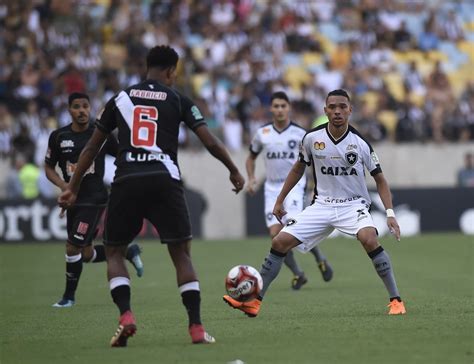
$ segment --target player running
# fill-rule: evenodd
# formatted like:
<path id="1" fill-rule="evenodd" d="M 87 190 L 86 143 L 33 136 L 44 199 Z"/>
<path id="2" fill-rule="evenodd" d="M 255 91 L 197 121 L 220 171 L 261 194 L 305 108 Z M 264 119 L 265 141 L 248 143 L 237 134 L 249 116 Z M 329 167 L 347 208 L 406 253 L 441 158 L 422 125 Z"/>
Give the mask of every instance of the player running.
<path id="1" fill-rule="evenodd" d="M 59 308 L 74 306 L 75 302 L 75 295 L 84 263 L 91 262 L 96 263 L 105 261 L 104 245 L 93 245 L 92 243 L 97 234 L 97 227 L 106 205 L 108 195 L 103 181 L 105 153 L 115 157 L 118 149 L 116 140 L 110 135 L 98 156 L 86 172 L 74 206 L 66 211 L 68 239 L 66 243 L 66 287 L 62 298 L 52 306 Z M 74 173 L 79 156 L 94 131 L 95 127 L 90 122 L 90 105 L 88 95 L 75 92 L 68 97 L 69 112 L 72 120 L 71 124 L 53 131 L 49 138 L 47 153 L 45 159 L 45 172 L 48 179 L 63 191 L 67 189 L 67 184 Z M 136 268 L 138 277 L 143 274 L 143 264 L 140 258 L 140 249 L 138 245 L 132 243 L 127 249 L 127 258 Z M 63 178 L 55 170 L 56 165 L 59 165 Z"/>

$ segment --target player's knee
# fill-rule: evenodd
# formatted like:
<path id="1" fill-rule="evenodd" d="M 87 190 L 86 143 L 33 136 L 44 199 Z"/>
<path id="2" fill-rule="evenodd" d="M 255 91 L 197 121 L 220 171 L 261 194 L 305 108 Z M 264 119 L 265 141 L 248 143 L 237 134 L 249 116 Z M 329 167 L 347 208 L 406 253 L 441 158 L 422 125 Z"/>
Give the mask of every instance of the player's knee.
<path id="1" fill-rule="evenodd" d="M 369 252 L 374 250 L 380 245 L 376 236 L 369 236 L 367 237 L 362 241 L 361 239 L 361 242 L 367 252 Z"/>
<path id="2" fill-rule="evenodd" d="M 119 246 L 105 245 L 105 254 L 107 258 L 107 260 L 122 259 L 126 256 L 127 245 Z"/>
<path id="3" fill-rule="evenodd" d="M 290 243 L 292 243 L 286 239 L 284 235 L 280 234 L 277 234 L 272 240 L 272 249 L 282 253 L 287 253 L 292 248 Z"/>
<path id="4" fill-rule="evenodd" d="M 74 245 L 68 242 L 66 245 L 66 253 L 68 256 L 72 256 L 77 255 L 82 253 L 82 248 Z"/>

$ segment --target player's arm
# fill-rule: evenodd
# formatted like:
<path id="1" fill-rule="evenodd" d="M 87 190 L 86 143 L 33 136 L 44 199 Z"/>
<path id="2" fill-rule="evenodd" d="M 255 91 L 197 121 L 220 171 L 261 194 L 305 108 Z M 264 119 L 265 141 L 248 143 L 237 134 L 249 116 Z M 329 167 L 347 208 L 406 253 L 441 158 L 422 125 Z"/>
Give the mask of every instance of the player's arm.
<path id="1" fill-rule="evenodd" d="M 294 187 L 299 181 L 305 173 L 305 169 L 307 165 L 305 162 L 298 160 L 293 165 L 277 198 L 274 206 L 273 213 L 279 220 L 287 213 L 284 209 L 283 206 L 284 201 L 288 194 Z"/>
<path id="2" fill-rule="evenodd" d="M 44 166 L 46 176 L 48 180 L 58 187 L 63 191 L 67 188 L 67 184 L 59 175 L 56 171 L 54 167 L 50 166 L 47 162 Z"/>
<path id="3" fill-rule="evenodd" d="M 95 159 L 107 138 L 107 134 L 97 128 L 95 128 L 94 132 L 79 156 L 75 171 L 69 183 L 64 192 L 61 193 L 58 199 L 59 205 L 64 208 L 68 208 L 73 205 L 76 199 L 82 179 L 85 173 Z"/>
<path id="4" fill-rule="evenodd" d="M 110 134 L 107 136 L 107 140 L 104 146 L 105 153 L 115 158 L 118 154 L 118 142 L 114 135 L 112 134 Z"/>
<path id="5" fill-rule="evenodd" d="M 256 161 L 258 154 L 256 154 L 252 152 L 251 151 L 246 160 L 246 170 L 248 178 L 248 182 L 247 191 L 250 195 L 254 195 L 257 189 L 257 182 L 255 176 Z"/>
<path id="6" fill-rule="evenodd" d="M 234 187 L 233 191 L 237 193 L 243 188 L 245 181 L 243 177 L 236 166 L 233 162 L 227 150 L 221 142 L 211 133 L 209 131 L 206 125 L 202 124 L 203 125 L 198 126 L 194 131 L 202 143 L 206 148 L 210 154 L 220 161 L 226 166 L 230 173 L 230 177 L 229 178 Z"/>
<path id="7" fill-rule="evenodd" d="M 387 218 L 387 224 L 391 232 L 395 237 L 400 242 L 400 228 L 394 214 L 392 201 L 392 197 L 390 189 L 387 181 L 384 176 L 382 172 L 372 175 L 376 183 L 378 193 L 386 210 Z"/>

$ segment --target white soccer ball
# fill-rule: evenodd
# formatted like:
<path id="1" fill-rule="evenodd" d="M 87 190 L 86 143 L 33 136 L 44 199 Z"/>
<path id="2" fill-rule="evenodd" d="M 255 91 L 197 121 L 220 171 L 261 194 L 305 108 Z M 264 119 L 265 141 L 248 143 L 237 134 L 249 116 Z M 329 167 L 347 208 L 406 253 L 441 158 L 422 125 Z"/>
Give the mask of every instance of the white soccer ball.
<path id="1" fill-rule="evenodd" d="M 225 280 L 225 284 L 227 292 L 232 298 L 241 302 L 248 301 L 257 298 L 260 293 L 263 286 L 263 281 L 259 272 L 253 267 L 246 265 L 239 265 L 232 268 L 227 275 Z"/>

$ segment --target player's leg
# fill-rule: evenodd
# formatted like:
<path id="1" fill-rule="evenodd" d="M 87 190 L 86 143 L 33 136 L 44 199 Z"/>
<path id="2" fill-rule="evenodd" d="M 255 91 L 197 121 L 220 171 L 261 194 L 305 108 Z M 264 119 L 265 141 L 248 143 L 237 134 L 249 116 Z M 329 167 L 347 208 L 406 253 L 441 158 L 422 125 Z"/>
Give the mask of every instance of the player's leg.
<path id="1" fill-rule="evenodd" d="M 278 276 L 288 251 L 301 243 L 294 236 L 282 231 L 272 239 L 272 247 L 268 255 L 264 260 L 260 273 L 263 280 L 263 286 L 258 298 L 244 302 L 237 301 L 228 295 L 224 295 L 223 299 L 228 305 L 245 313 L 249 317 L 256 317 L 259 313 L 262 300 L 271 282 Z"/>
<path id="2" fill-rule="evenodd" d="M 148 195 L 145 187 L 140 185 L 139 179 L 130 179 L 114 185 L 112 187 L 106 214 L 104 238 L 105 252 L 107 260 L 107 275 L 111 294 L 113 301 L 119 310 L 120 314 L 118 329 L 110 341 L 111 347 L 122 347 L 127 345 L 128 338 L 134 335 L 136 331 L 136 324 L 134 316 L 131 309 L 131 290 L 130 279 L 125 261 L 128 244 L 132 241 L 141 229 L 143 220 L 143 214 L 142 207 L 146 206 L 140 198 L 141 195 Z"/>
<path id="3" fill-rule="evenodd" d="M 323 278 L 323 280 L 327 282 L 331 280 L 333 276 L 333 270 L 327 259 L 319 247 L 315 247 L 310 250 L 310 251 L 313 255 L 315 258 Z"/>
<path id="4" fill-rule="evenodd" d="M 126 253 L 126 259 L 132 264 L 136 271 L 137 276 L 140 277 L 143 275 L 144 271 L 144 265 L 141 258 L 141 254 L 142 250 L 140 246 L 136 243 L 133 242 L 128 245 Z"/>
<path id="5" fill-rule="evenodd" d="M 249 317 L 254 317 L 258 315 L 263 298 L 271 283 L 278 275 L 280 271 L 285 257 L 288 252 L 295 247 L 305 253 L 307 252 L 331 233 L 333 229 L 327 222 L 328 218 L 328 214 L 323 206 L 316 209 L 314 205 L 311 205 L 293 218 L 288 221 L 287 224 L 272 241 L 272 247 L 268 255 L 264 260 L 260 273 L 263 279 L 263 287 L 259 298 L 248 302 L 239 302 L 232 299 L 229 295 L 224 296 L 224 301 L 234 308 L 241 310 Z"/>
<path id="6" fill-rule="evenodd" d="M 71 307 L 75 302 L 75 294 L 80 278 L 82 272 L 84 257 L 84 248 L 90 246 L 95 235 L 99 211 L 97 207 L 82 207 L 80 206 L 67 210 L 67 222 L 68 240 L 66 244 L 66 287 L 62 299 L 53 305 L 53 307 Z M 91 252 L 87 249 L 86 254 L 87 261 Z"/>
<path id="7" fill-rule="evenodd" d="M 184 196 L 184 191 L 181 182 L 173 179 L 168 176 L 156 176 L 156 184 L 160 186 L 160 191 L 157 191 L 151 199 L 153 208 L 147 208 L 146 216 L 159 232 L 160 236 L 161 242 L 168 245 L 168 250 L 176 271 L 177 284 L 181 295 L 182 301 L 188 315 L 188 331 L 194 344 L 207 343 L 214 343 L 215 339 L 205 331 L 200 318 L 200 303 L 201 299 L 199 282 L 192 263 L 190 251 L 191 241 L 191 227 L 188 209 Z"/>
<path id="8" fill-rule="evenodd" d="M 81 248 L 73 245 L 68 242 L 66 244 L 66 253 L 65 257 L 66 263 L 66 272 L 65 276 L 66 280 L 65 289 L 61 299 L 57 302 L 52 305 L 52 307 L 60 308 L 71 307 L 75 304 L 75 294 L 79 281 L 82 271 L 83 264 L 82 259 Z"/>
<path id="9" fill-rule="evenodd" d="M 360 242 L 370 258 L 379 276 L 382 280 L 388 292 L 390 299 L 390 314 L 402 314 L 406 312 L 400 297 L 393 270 L 390 258 L 378 241 L 376 228 L 366 204 L 361 202 L 350 206 L 337 207 L 338 217 L 337 221 L 334 221 L 334 226 L 339 230 L 345 233 L 355 235 Z"/>
<path id="10" fill-rule="evenodd" d="M 92 241 L 96 239 L 98 232 L 98 226 L 100 222 L 104 210 L 104 206 L 99 206 L 95 208 L 90 207 L 90 214 L 94 216 L 93 225 L 91 225 L 91 231 L 94 231 L 92 238 L 90 240 L 90 244 L 83 247 L 82 253 L 83 263 L 98 263 L 106 261 L 105 251 L 105 247 L 101 244 L 93 245 Z"/>
<path id="11" fill-rule="evenodd" d="M 199 281 L 193 267 L 190 252 L 190 247 L 191 241 L 189 241 L 168 244 L 168 250 L 176 271 L 177 284 L 181 295 L 183 305 L 184 305 L 188 315 L 188 329 L 193 343 L 214 343 L 216 340 L 205 331 L 201 321 L 200 312 L 200 302 L 201 302 Z"/>
<path id="12" fill-rule="evenodd" d="M 272 247 L 269 253 L 265 259 L 260 272 L 263 279 L 263 288 L 261 292 L 261 298 L 262 300 L 269 286 L 279 273 L 284 258 L 290 250 L 297 246 L 303 252 L 309 251 L 333 230 L 327 223 L 328 215 L 323 206 L 310 205 L 301 212 L 288 220 L 286 225 L 272 241 Z"/>
<path id="13" fill-rule="evenodd" d="M 259 299 L 262 300 L 271 282 L 276 278 L 287 255 L 293 248 L 300 244 L 300 241 L 294 236 L 284 231 L 280 231 L 280 233 L 272 239 L 272 246 L 268 255 L 264 260 L 260 274 L 262 275 L 263 283 L 263 287 L 261 291 Z"/>
<path id="14" fill-rule="evenodd" d="M 264 194 L 265 200 L 264 208 L 266 220 L 266 224 L 269 231 L 270 238 L 273 239 L 280 232 L 284 225 L 282 225 L 272 213 L 275 202 L 282 186 L 281 184 L 272 185 L 266 181 Z M 299 266 L 295 258 L 294 252 L 290 250 L 287 254 L 284 260 L 285 265 L 290 269 L 294 276 L 291 282 L 292 289 L 299 290 L 303 285 L 307 283 L 307 279 L 303 271 Z M 286 223 L 288 216 L 296 215 L 302 211 L 303 207 L 303 199 L 304 189 L 295 188 L 287 197 L 285 207 L 288 213 L 283 219 L 282 223 Z M 299 191 L 297 193 L 293 191 Z"/>
<path id="15" fill-rule="evenodd" d="M 378 242 L 377 236 L 375 228 L 369 227 L 365 227 L 358 231 L 357 237 L 371 259 L 377 273 L 383 282 L 386 288 L 390 298 L 389 311 L 390 314 L 402 314 L 406 313 L 405 308 L 400 296 L 396 282 L 391 260 L 388 254 Z"/>
<path id="16" fill-rule="evenodd" d="M 307 283 L 307 279 L 302 269 L 301 269 L 296 261 L 294 254 L 291 249 L 286 255 L 285 260 L 284 258 L 284 263 L 290 270 L 293 273 L 294 277 L 292 280 L 291 285 L 292 289 L 299 290 L 303 285 Z M 277 236 L 283 227 L 280 223 L 269 226 L 269 232 L 271 239 Z M 274 217 L 275 221 L 277 219 Z"/>

